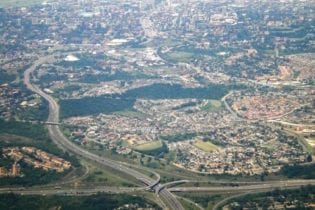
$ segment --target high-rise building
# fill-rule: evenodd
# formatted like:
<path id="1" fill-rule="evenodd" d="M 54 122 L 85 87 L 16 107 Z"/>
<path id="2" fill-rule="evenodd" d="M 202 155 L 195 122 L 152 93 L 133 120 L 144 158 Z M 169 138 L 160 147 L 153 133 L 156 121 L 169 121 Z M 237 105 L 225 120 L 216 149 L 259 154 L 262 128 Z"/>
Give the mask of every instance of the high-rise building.
<path id="1" fill-rule="evenodd" d="M 18 176 L 20 172 L 20 170 L 19 165 L 15 162 L 12 166 L 12 176 Z"/>
<path id="2" fill-rule="evenodd" d="M 0 167 L 0 176 L 6 176 L 7 175 L 7 171 L 6 171 L 5 167 Z"/>

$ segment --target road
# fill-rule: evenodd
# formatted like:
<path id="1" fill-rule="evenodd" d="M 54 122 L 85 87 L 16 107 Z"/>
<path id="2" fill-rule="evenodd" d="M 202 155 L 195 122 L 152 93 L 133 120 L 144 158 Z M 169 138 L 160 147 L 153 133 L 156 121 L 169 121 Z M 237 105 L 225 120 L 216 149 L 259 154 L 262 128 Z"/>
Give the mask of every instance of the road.
<path id="1" fill-rule="evenodd" d="M 205 192 L 234 193 L 238 193 L 236 196 L 241 196 L 245 191 L 247 195 L 251 193 L 263 192 L 272 190 L 276 188 L 290 188 L 303 186 L 311 184 L 315 185 L 315 180 L 288 180 L 284 181 L 272 181 L 264 183 L 256 184 L 250 184 L 250 182 L 246 183 L 249 185 L 237 186 L 202 187 L 177 187 L 171 188 L 165 193 L 170 193 L 169 191 L 175 192 Z M 31 188 L 0 188 L 0 193 L 14 193 L 24 195 L 71 195 L 75 196 L 86 195 L 91 195 L 99 193 L 122 193 L 140 191 L 144 189 L 140 187 L 136 188 L 110 187 L 94 187 L 76 188 L 66 189 L 68 188 L 59 189 L 48 187 L 35 187 Z M 220 204 L 234 197 L 234 195 L 217 203 Z M 168 197 L 164 197 L 165 201 L 172 202 Z M 185 181 L 190 181 L 188 180 L 182 180 Z M 169 183 L 174 183 L 173 181 Z M 167 183 L 164 185 L 168 185 Z"/>
<path id="2" fill-rule="evenodd" d="M 315 184 L 315 180 L 290 180 L 286 181 L 277 181 L 264 183 L 263 181 L 261 184 L 255 184 L 239 186 L 228 186 L 208 187 L 176 187 L 168 189 L 172 192 L 234 192 L 247 191 L 256 190 L 254 191 L 261 190 L 272 189 L 279 188 L 283 188 L 298 187 L 308 185 L 310 184 L 313 185 Z"/>
<path id="3" fill-rule="evenodd" d="M 32 188 L 8 188 L 0 189 L 0 194 L 3 193 L 12 193 L 24 195 L 73 195 L 77 196 L 82 195 L 93 195 L 99 193 L 120 193 L 133 192 L 141 190 L 144 190 L 141 188 L 128 188 L 108 187 L 95 187 L 93 188 L 74 188 L 70 189 L 46 188 L 40 188 L 36 189 Z"/>
<path id="4" fill-rule="evenodd" d="M 248 191 L 250 192 L 242 193 L 230 196 L 226 198 L 225 198 L 217 203 L 213 206 L 212 210 L 216 210 L 219 209 L 220 206 L 223 205 L 230 200 L 236 198 L 244 196 L 250 194 L 255 193 L 257 192 Z"/>
<path id="5" fill-rule="evenodd" d="M 176 180 L 178 181 L 174 181 L 166 183 L 162 185 L 159 185 L 160 187 L 156 189 L 156 194 L 158 194 L 162 189 L 172 186 L 185 183 L 192 182 L 194 181 L 190 180 Z"/>
<path id="6" fill-rule="evenodd" d="M 300 123 L 300 124 L 289 122 L 284 121 L 280 120 L 276 120 L 270 119 L 272 120 L 269 120 L 266 122 L 277 123 L 290 126 L 299 126 L 303 127 L 301 126 L 310 127 L 315 127 L 315 124 L 310 124 Z"/>
<path id="7" fill-rule="evenodd" d="M 232 109 L 226 101 L 226 98 L 230 96 L 230 94 L 231 96 L 233 92 L 231 90 L 231 92 L 224 96 L 221 100 L 221 102 L 223 102 L 226 108 L 233 116 L 236 121 L 241 121 L 246 120 L 238 116 L 238 114 L 232 110 Z"/>
<path id="8" fill-rule="evenodd" d="M 47 121 L 55 124 L 48 124 L 47 126 L 51 139 L 60 147 L 82 157 L 96 162 L 105 166 L 113 168 L 122 173 L 126 174 L 139 180 L 143 182 L 148 185 L 148 187 L 155 191 L 159 187 L 159 183 L 160 179 L 155 180 L 131 168 L 125 165 L 107 158 L 101 157 L 86 150 L 68 140 L 63 134 L 60 129 L 58 124 L 59 122 L 59 106 L 53 97 L 44 92 L 37 86 L 31 83 L 31 76 L 33 71 L 39 66 L 44 63 L 54 61 L 54 55 L 49 55 L 40 58 L 39 60 L 35 61 L 33 65 L 27 69 L 24 73 L 24 83 L 28 89 L 44 98 L 49 104 L 49 115 Z M 159 195 L 170 209 L 178 210 L 182 210 L 183 208 L 179 201 L 176 198 L 176 197 L 165 188 L 161 190 Z"/>
<path id="9" fill-rule="evenodd" d="M 226 98 L 233 94 L 232 90 L 231 92 L 224 96 L 221 100 L 221 102 L 223 102 L 226 108 L 233 116 L 236 121 L 244 121 L 251 122 L 255 122 L 258 120 L 252 120 L 244 118 L 243 117 L 238 115 L 236 111 L 234 111 L 226 101 Z M 300 125 L 298 124 L 297 124 L 286 122 L 279 120 L 281 118 L 292 113 L 296 110 L 307 105 L 311 105 L 309 104 L 303 104 L 283 114 L 272 117 L 267 120 L 267 122 L 275 122 L 284 124 L 289 125 Z"/>
<path id="10" fill-rule="evenodd" d="M 269 119 L 272 120 L 281 119 L 281 118 L 286 116 L 290 114 L 303 107 L 310 105 L 312 106 L 312 104 L 310 103 L 306 103 L 308 104 L 302 104 L 297 107 L 294 108 L 287 112 L 280 115 L 275 116 Z"/>

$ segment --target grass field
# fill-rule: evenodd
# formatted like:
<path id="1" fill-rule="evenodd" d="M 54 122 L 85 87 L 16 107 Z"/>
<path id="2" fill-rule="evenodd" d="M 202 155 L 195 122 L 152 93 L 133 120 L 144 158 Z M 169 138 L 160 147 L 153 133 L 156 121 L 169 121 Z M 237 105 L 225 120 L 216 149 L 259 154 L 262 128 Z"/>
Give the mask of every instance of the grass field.
<path id="1" fill-rule="evenodd" d="M 167 57 L 172 60 L 178 62 L 183 62 L 188 61 L 193 58 L 193 53 L 181 51 L 173 51 L 175 52 L 171 52 L 167 54 Z"/>
<path id="2" fill-rule="evenodd" d="M 222 110 L 223 107 L 221 101 L 219 100 L 209 100 L 209 102 L 205 105 L 200 108 L 203 110 L 210 111 L 214 112 Z"/>
<path id="3" fill-rule="evenodd" d="M 315 146 L 315 138 L 307 138 L 309 139 L 305 139 L 305 140 L 310 146 L 314 148 Z"/>
<path id="4" fill-rule="evenodd" d="M 299 142 L 305 151 L 309 153 L 314 155 L 315 153 L 315 147 L 312 146 L 303 136 L 304 135 L 298 134 L 294 131 L 290 129 L 285 129 L 285 130 L 287 133 L 297 137 L 299 141 Z"/>
<path id="5" fill-rule="evenodd" d="M 200 149 L 206 152 L 210 152 L 212 151 L 219 150 L 219 147 L 215 145 L 208 141 L 205 142 L 201 140 L 197 140 L 194 144 L 194 146 L 195 146 Z"/>
<path id="6" fill-rule="evenodd" d="M 117 114 L 121 116 L 129 117 L 134 118 L 143 119 L 148 116 L 144 113 L 136 111 L 124 110 L 126 111 L 119 111 L 114 113 Z"/>
<path id="7" fill-rule="evenodd" d="M 83 181 L 84 184 L 88 183 L 93 184 L 102 184 L 108 186 L 119 186 L 117 187 L 126 186 L 137 186 L 137 184 L 130 180 L 125 179 L 122 177 L 115 175 L 115 171 L 111 171 L 111 169 L 107 167 L 107 171 L 105 168 L 98 167 L 98 165 L 95 165 L 89 161 L 82 160 L 82 164 L 86 165 L 88 168 L 89 173 L 88 175 Z"/>
<path id="8" fill-rule="evenodd" d="M 157 149 L 161 147 L 162 147 L 162 142 L 160 141 L 154 141 L 152 142 L 146 143 L 138 145 L 135 147 L 134 148 L 135 150 L 142 151 L 149 151 Z"/>
<path id="9" fill-rule="evenodd" d="M 303 136 L 299 135 L 298 138 L 302 145 L 304 145 L 305 150 L 311 154 L 313 154 L 314 156 L 315 152 L 315 148 L 312 143 L 311 141 L 307 141 Z M 314 139 L 313 142 L 314 144 Z"/>
<path id="10" fill-rule="evenodd" d="M 34 144 L 33 140 L 32 139 L 21 136 L 11 134 L 1 133 L 0 134 L 0 139 L 2 143 L 5 143 L 9 145 L 12 144 L 18 144 L 22 145 L 24 144 L 26 145 L 30 144 Z"/>
<path id="11" fill-rule="evenodd" d="M 227 197 L 231 196 L 232 194 L 229 193 L 225 194 L 204 193 L 190 193 L 184 192 L 186 193 L 175 193 L 178 195 L 182 197 L 184 197 L 198 204 L 206 210 L 211 210 L 215 204 L 216 203 Z M 187 209 L 191 209 L 193 208 L 189 208 Z M 187 205 L 188 204 L 184 205 L 187 206 Z"/>
<path id="12" fill-rule="evenodd" d="M 183 205 L 184 209 L 191 210 L 200 210 L 200 208 L 199 208 L 193 203 L 191 202 L 193 201 L 189 202 L 188 201 L 187 199 L 180 198 L 179 200 L 182 205 Z"/>
<path id="13" fill-rule="evenodd" d="M 28 6 L 34 4 L 45 2 L 48 2 L 44 0 L 1 0 L 0 3 L 0 8 L 11 7 L 11 6 L 15 7 L 19 7 Z"/>

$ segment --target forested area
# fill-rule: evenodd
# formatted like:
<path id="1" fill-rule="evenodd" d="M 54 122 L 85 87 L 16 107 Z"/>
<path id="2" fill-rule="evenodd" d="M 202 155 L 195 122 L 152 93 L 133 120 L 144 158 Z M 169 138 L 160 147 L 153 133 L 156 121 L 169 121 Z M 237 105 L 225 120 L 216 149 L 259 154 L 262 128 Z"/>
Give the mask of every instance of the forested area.
<path id="1" fill-rule="evenodd" d="M 117 194 L 103 194 L 88 196 L 23 196 L 12 194 L 2 194 L 0 197 L 0 209 L 13 210 L 30 209 L 34 210 L 53 209 L 80 210 L 107 210 L 116 209 L 123 206 L 128 203 L 131 208 L 125 207 L 121 209 L 124 209 L 151 208 L 156 209 L 162 209 L 154 203 L 146 200 L 143 197 L 124 194 L 125 195 Z"/>
<path id="2" fill-rule="evenodd" d="M 100 113 L 110 113 L 124 110 L 128 110 L 132 109 L 135 99 L 110 98 L 108 97 L 101 96 L 99 97 L 86 97 L 79 99 L 74 99 L 62 100 L 60 101 L 61 113 L 61 118 L 65 118 L 73 116 L 88 115 L 92 115 Z"/>
<path id="3" fill-rule="evenodd" d="M 292 189 L 284 190 L 276 189 L 272 191 L 264 193 L 252 194 L 246 195 L 229 201 L 229 206 L 231 210 L 240 210 L 245 208 L 250 209 L 274 209 L 277 204 L 278 209 L 288 209 L 286 208 L 297 210 L 308 210 L 314 209 L 307 204 L 314 203 L 315 187 L 310 185 L 308 186 L 303 186 L 298 189 Z"/>
<path id="4" fill-rule="evenodd" d="M 146 86 L 129 90 L 124 93 L 120 94 L 105 95 L 94 97 L 86 97 L 79 99 L 66 99 L 60 101 L 61 111 L 61 116 L 64 118 L 73 116 L 92 115 L 100 113 L 110 113 L 120 111 L 128 110 L 132 110 L 133 105 L 137 98 L 152 99 L 180 99 L 184 98 L 207 99 L 220 99 L 232 89 L 243 88 L 243 86 L 225 85 L 217 84 L 213 84 L 206 87 L 194 88 L 186 88 L 178 84 L 155 84 Z"/>
<path id="5" fill-rule="evenodd" d="M 311 164 L 307 165 L 287 165 L 283 166 L 283 167 L 279 173 L 281 175 L 287 176 L 289 178 L 296 178 L 311 179 L 315 179 L 315 164 Z"/>
<path id="6" fill-rule="evenodd" d="M 14 80 L 16 76 L 11 74 L 6 73 L 4 70 L 0 69 L 0 86 L 3 82 L 4 83 L 10 82 Z"/>
<path id="7" fill-rule="evenodd" d="M 32 146 L 58 156 L 71 162 L 73 167 L 79 167 L 80 164 L 77 158 L 68 154 L 64 152 L 55 145 L 51 140 L 45 127 L 42 125 L 26 123 L 10 121 L 8 122 L 0 120 L 0 166 L 4 166 L 9 170 L 13 162 L 13 161 L 7 158 L 3 158 L 1 152 L 2 148 L 9 147 L 15 147 Z M 48 183 L 52 181 L 55 181 L 63 177 L 68 171 L 61 173 L 57 173 L 53 171 L 44 171 L 40 169 L 36 169 L 26 164 L 22 161 L 17 162 L 20 164 L 21 170 L 24 176 L 20 177 L 0 177 L 0 185 L 21 185 L 28 186 L 32 185 Z"/>
<path id="8" fill-rule="evenodd" d="M 106 81 L 120 80 L 124 81 L 128 81 L 138 79 L 147 79 L 152 78 L 151 76 L 141 73 L 131 73 L 123 71 L 117 71 L 113 74 L 109 74 L 111 73 L 105 74 L 84 74 L 79 80 L 80 82 L 87 83 L 98 83 Z"/>

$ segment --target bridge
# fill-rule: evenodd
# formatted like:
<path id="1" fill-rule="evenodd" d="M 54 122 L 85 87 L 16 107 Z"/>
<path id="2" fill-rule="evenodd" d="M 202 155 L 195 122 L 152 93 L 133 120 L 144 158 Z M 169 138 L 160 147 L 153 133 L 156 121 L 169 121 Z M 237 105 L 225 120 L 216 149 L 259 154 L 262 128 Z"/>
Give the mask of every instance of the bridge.
<path id="1" fill-rule="evenodd" d="M 172 187 L 176 185 L 185 183 L 192 182 L 191 180 L 176 180 L 178 181 L 169 182 L 164 184 L 160 184 L 158 187 L 158 188 L 155 189 L 155 193 L 158 194 L 159 194 L 160 191 L 165 188 Z"/>

